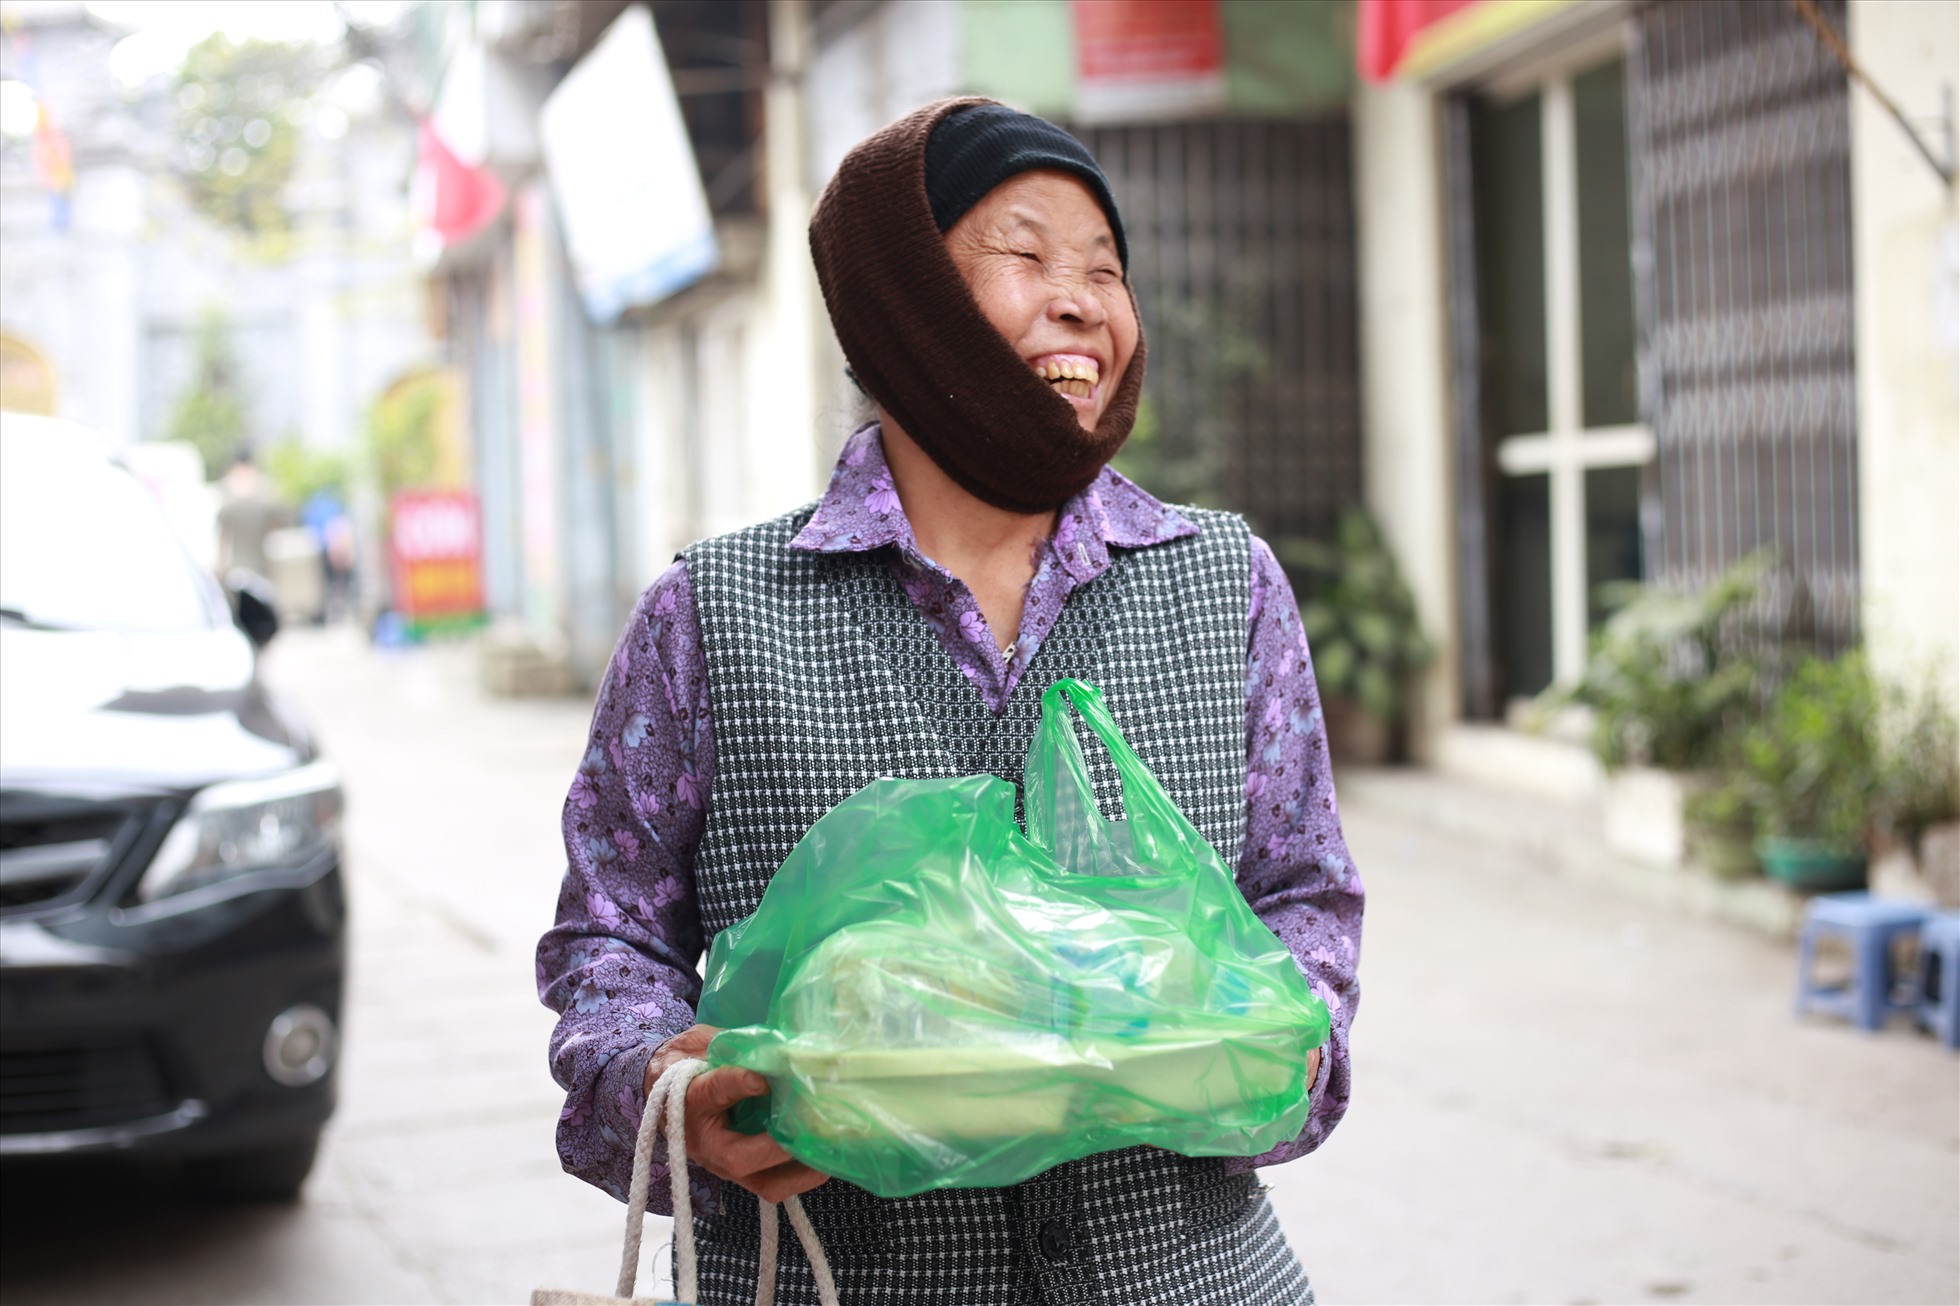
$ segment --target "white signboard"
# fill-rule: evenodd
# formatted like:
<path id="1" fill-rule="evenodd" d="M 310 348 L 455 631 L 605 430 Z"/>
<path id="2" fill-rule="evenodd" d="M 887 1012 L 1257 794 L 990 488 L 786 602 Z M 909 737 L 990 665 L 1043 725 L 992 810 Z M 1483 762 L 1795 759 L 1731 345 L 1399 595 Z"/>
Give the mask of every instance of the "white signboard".
<path id="1" fill-rule="evenodd" d="M 656 303 L 713 271 L 719 261 L 711 215 L 650 10 L 636 5 L 624 11 L 546 100 L 540 121 L 544 157 L 579 290 L 588 312 L 600 324 L 612 323 L 629 307 Z"/>

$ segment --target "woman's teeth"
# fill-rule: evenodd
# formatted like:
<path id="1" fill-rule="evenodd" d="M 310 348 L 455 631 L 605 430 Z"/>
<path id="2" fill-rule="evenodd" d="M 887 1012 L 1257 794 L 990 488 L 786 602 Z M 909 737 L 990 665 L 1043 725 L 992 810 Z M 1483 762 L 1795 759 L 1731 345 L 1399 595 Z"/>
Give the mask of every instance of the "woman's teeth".
<path id="1" fill-rule="evenodd" d="M 1064 394 L 1079 398 L 1090 398 L 1099 379 L 1099 370 L 1093 362 L 1050 360 L 1036 365 L 1037 373 Z"/>

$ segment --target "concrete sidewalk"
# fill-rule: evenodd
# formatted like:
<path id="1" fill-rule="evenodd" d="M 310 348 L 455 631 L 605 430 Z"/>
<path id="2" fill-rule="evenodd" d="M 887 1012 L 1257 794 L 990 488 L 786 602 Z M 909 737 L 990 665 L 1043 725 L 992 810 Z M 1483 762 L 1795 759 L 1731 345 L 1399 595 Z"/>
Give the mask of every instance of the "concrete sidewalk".
<path id="1" fill-rule="evenodd" d="M 1322 1151 L 1265 1175 L 1324 1302 L 1954 1302 L 1960 1290 L 1960 1060 L 1901 1027 L 1874 1037 L 1790 1018 L 1791 959 L 1786 947 L 1554 876 L 1513 853 L 1426 829 L 1392 803 L 1352 800 L 1344 816 L 1370 894 L 1352 1114 Z M 120 1207 L 114 1258 L 94 1254 L 102 1235 L 45 1219 L 28 1253 L 11 1229 L 0 1288 L 9 1302 L 517 1302 L 538 1284 L 606 1291 L 616 1270 L 621 1208 L 558 1170 L 550 1136 L 561 1099 L 544 1066 L 551 1016 L 535 1003 L 530 949 L 550 916 L 562 865 L 557 810 L 583 745 L 587 704 L 484 701 L 465 648 L 371 652 L 352 631 L 284 635 L 272 650 L 270 674 L 298 698 L 347 775 L 355 951 L 343 1109 L 303 1208 L 272 1214 Z M 1374 773 L 1353 791 L 1378 794 L 1397 778 Z"/>
<path id="2" fill-rule="evenodd" d="M 1648 906 L 1348 805 L 1346 829 L 1369 890 L 1353 1108 L 1328 1145 L 1301 1163 L 1270 1172 L 1289 1229 L 1328 1302 L 1954 1302 L 1960 1292 L 1960 1061 L 1904 1027 L 1873 1036 L 1791 1018 L 1792 958 L 1787 948 L 1731 927 L 1683 922 Z"/>

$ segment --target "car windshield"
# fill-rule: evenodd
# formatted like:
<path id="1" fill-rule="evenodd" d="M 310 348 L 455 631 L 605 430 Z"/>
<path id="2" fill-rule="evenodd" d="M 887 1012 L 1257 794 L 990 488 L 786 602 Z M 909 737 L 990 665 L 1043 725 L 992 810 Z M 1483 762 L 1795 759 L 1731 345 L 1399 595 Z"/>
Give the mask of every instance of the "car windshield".
<path id="1" fill-rule="evenodd" d="M 80 456 L 37 456 L 9 441 L 0 441 L 0 622 L 58 629 L 137 631 L 182 631 L 208 629 L 215 623 L 208 592 L 150 495 L 134 478 L 118 468 Z"/>

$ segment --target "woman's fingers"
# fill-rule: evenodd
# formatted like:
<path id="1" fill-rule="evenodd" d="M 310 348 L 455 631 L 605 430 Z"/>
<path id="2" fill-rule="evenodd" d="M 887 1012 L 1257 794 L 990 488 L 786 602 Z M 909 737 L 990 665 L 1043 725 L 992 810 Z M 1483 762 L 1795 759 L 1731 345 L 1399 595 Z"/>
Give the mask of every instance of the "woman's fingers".
<path id="1" fill-rule="evenodd" d="M 719 1027 L 697 1024 L 680 1034 L 662 1043 L 648 1062 L 644 1078 L 643 1092 L 650 1093 L 654 1084 L 667 1069 L 680 1060 L 704 1057 L 711 1039 L 720 1031 Z"/>
<path id="2" fill-rule="evenodd" d="M 737 1067 L 725 1066 L 702 1073 L 690 1082 L 687 1093 L 687 1111 L 691 1119 L 697 1112 L 718 1116 L 740 1101 L 766 1093 L 768 1089 L 767 1081 L 759 1074 Z"/>
<path id="3" fill-rule="evenodd" d="M 726 1111 L 737 1102 L 767 1092 L 767 1082 L 760 1075 L 735 1067 L 723 1067 L 700 1075 L 689 1086 L 687 1102 L 687 1140 L 690 1157 L 720 1177 L 740 1183 L 748 1177 L 780 1167 L 792 1159 L 768 1134 L 744 1134 L 729 1127 Z"/>
<path id="4" fill-rule="evenodd" d="M 754 1098 L 768 1091 L 768 1081 L 756 1073 L 728 1065 L 699 1076 L 688 1084 L 688 1158 L 718 1179 L 726 1179 L 773 1203 L 810 1190 L 830 1178 L 791 1156 L 767 1133 L 741 1133 L 728 1127 L 727 1110 L 745 1098 Z"/>
<path id="5" fill-rule="evenodd" d="M 823 1184 L 829 1177 L 794 1159 L 767 1134 L 746 1135 L 729 1127 L 727 1111 L 738 1102 L 767 1093 L 767 1080 L 751 1071 L 732 1066 L 714 1069 L 698 1075 L 688 1085 L 686 1100 L 686 1141 L 690 1159 L 720 1178 L 733 1182 L 771 1202 L 779 1202 Z M 699 1025 L 687 1035 L 703 1031 L 700 1041 L 702 1051 L 715 1031 Z M 669 1049 L 682 1052 L 677 1038 Z"/>
<path id="6" fill-rule="evenodd" d="M 688 1141 L 690 1157 L 721 1177 L 737 1181 L 774 1168 L 790 1160 L 789 1155 L 768 1134 L 746 1135 L 728 1128 L 724 1122 L 706 1121 L 697 1129 L 690 1121 Z"/>
<path id="7" fill-rule="evenodd" d="M 830 1177 L 802 1163 L 793 1160 L 784 1164 L 734 1182 L 770 1202 L 781 1203 L 789 1197 L 799 1195 L 822 1185 Z"/>
<path id="8" fill-rule="evenodd" d="M 711 1040 L 720 1031 L 719 1027 L 697 1024 L 661 1045 L 664 1052 L 697 1057 L 704 1055 Z"/>

